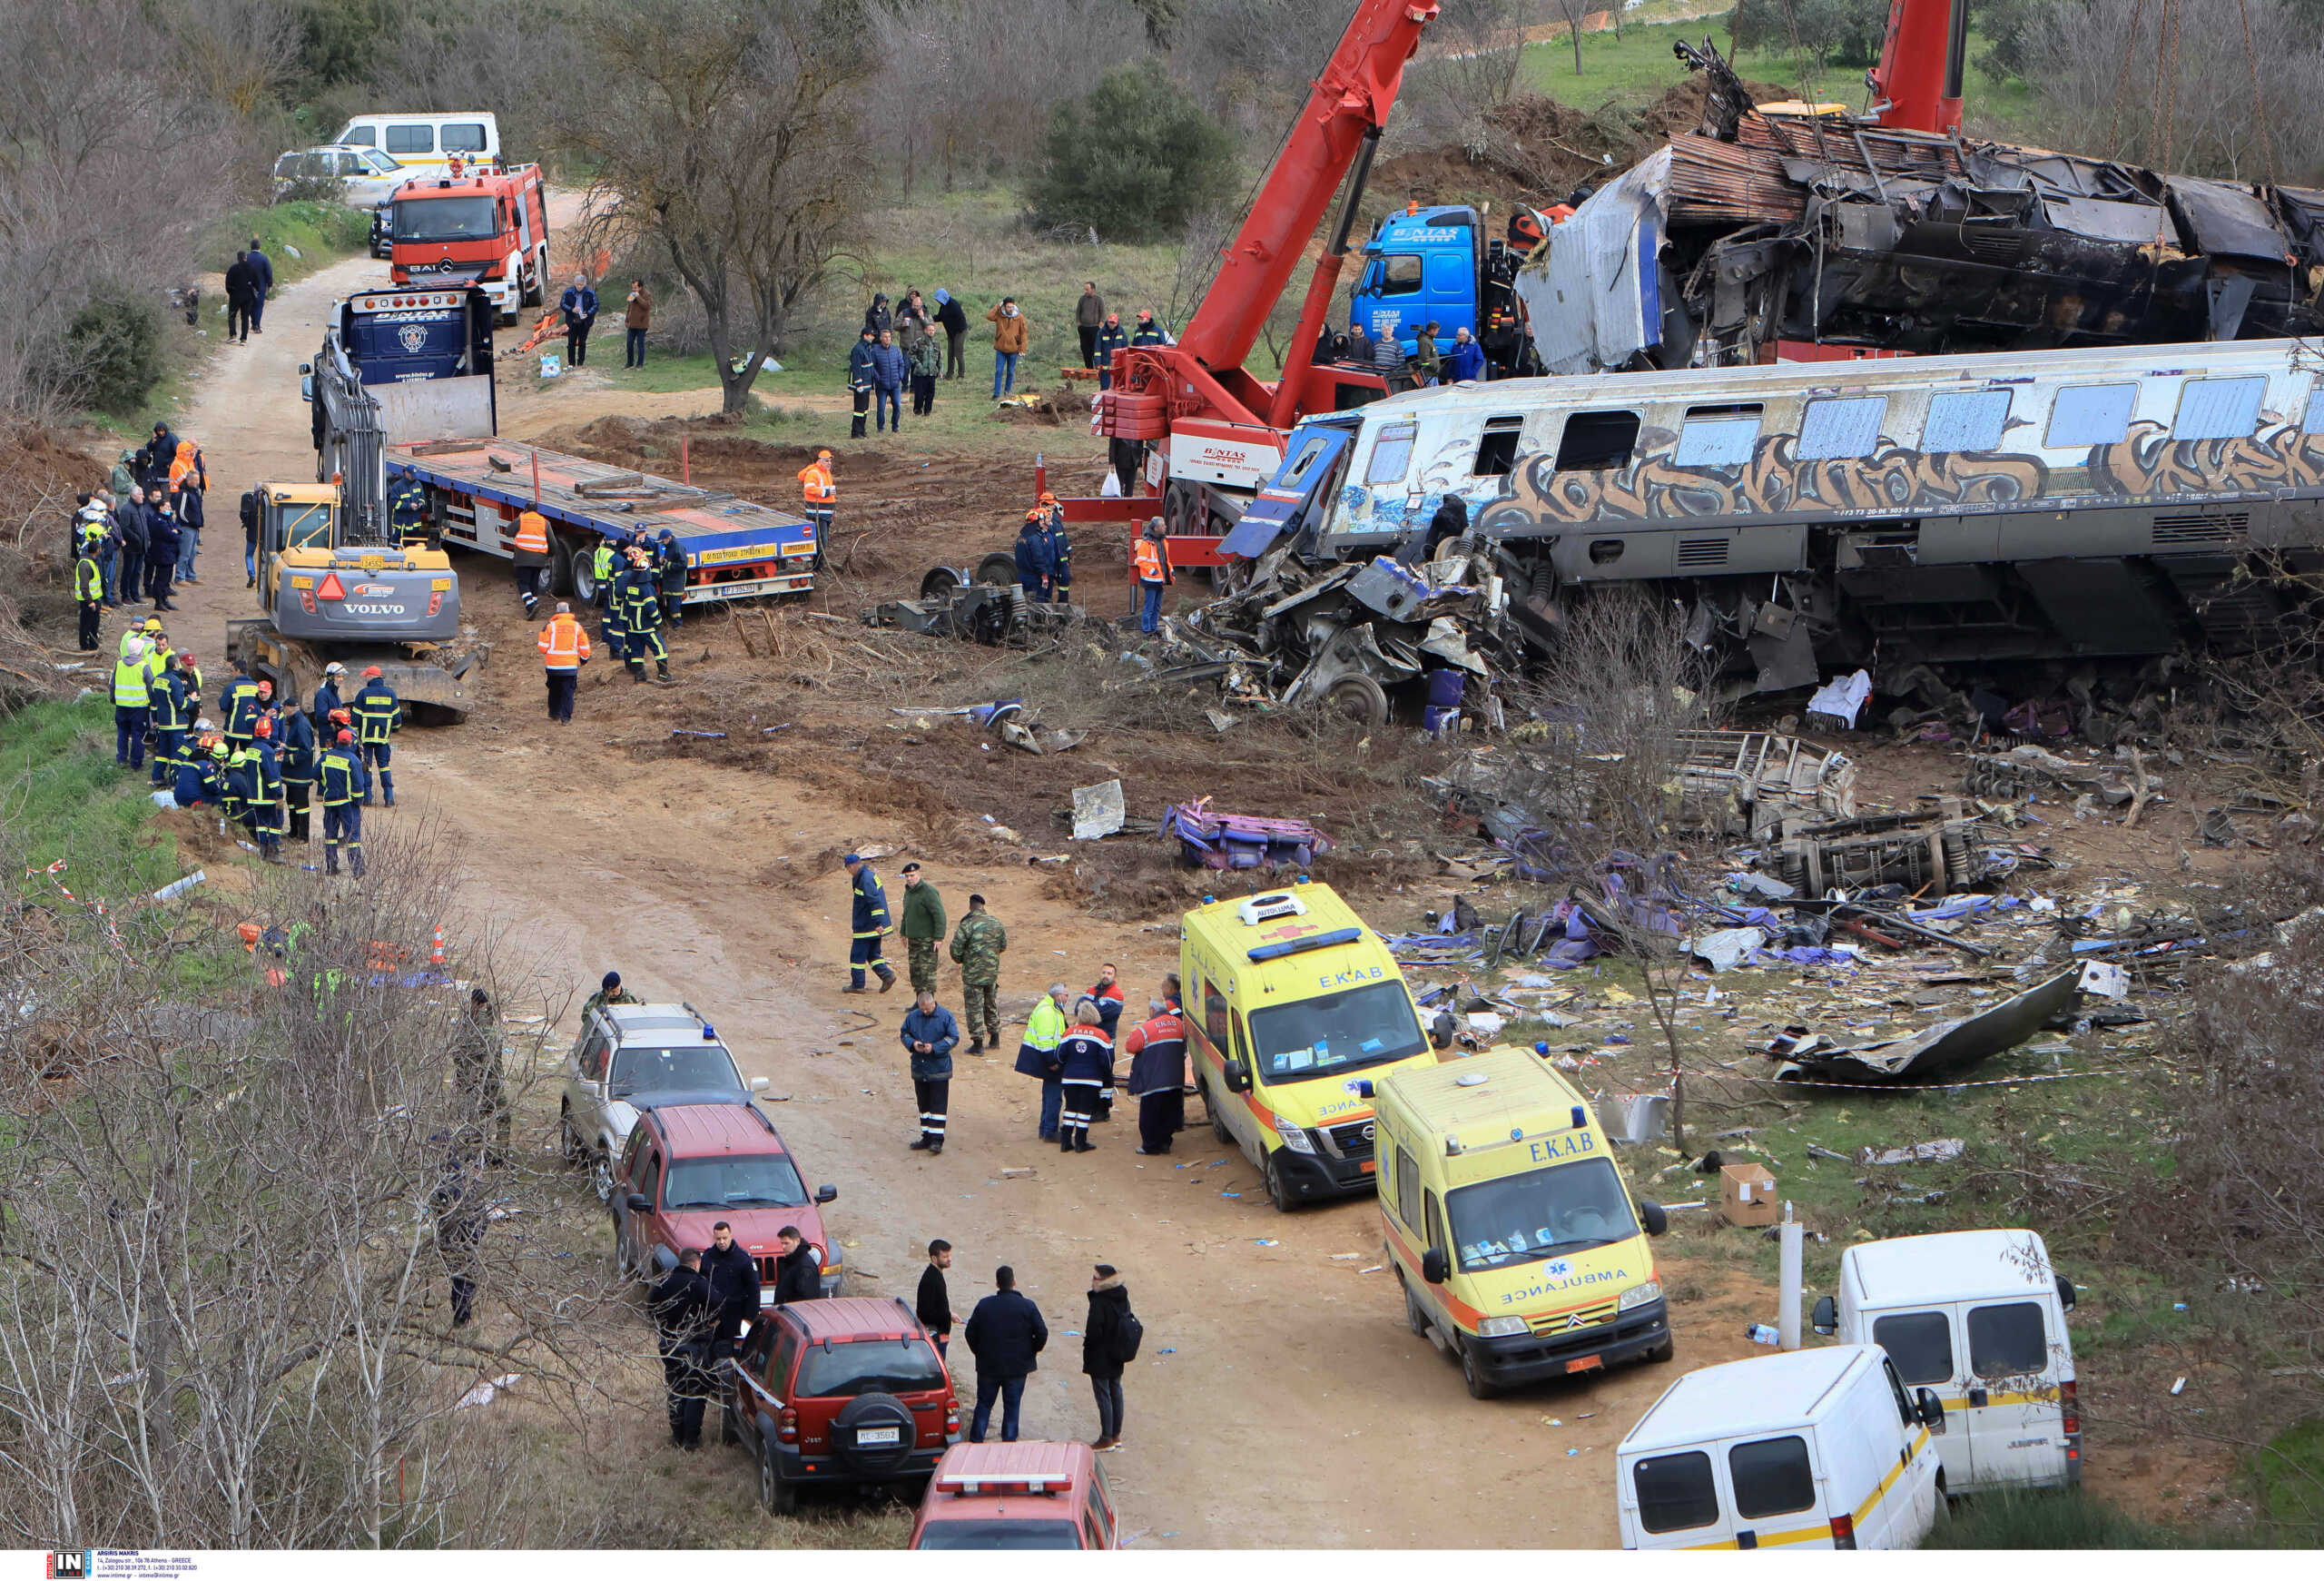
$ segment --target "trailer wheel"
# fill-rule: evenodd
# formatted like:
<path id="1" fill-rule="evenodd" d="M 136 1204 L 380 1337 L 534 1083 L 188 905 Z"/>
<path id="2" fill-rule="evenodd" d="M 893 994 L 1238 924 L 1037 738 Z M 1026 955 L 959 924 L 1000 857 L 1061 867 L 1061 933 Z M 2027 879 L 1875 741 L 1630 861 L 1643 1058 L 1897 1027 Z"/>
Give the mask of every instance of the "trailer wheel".
<path id="1" fill-rule="evenodd" d="M 581 598 L 578 588 L 579 578 L 583 574 L 580 562 L 584 556 L 574 542 L 561 533 L 551 537 L 550 590 L 554 596 Z"/>
<path id="2" fill-rule="evenodd" d="M 597 591 L 593 549 L 576 547 L 570 559 L 569 577 L 573 599 L 582 603 L 594 603 Z"/>
<path id="3" fill-rule="evenodd" d="M 977 565 L 973 579 L 978 583 L 992 586 L 1014 586 L 1019 580 L 1016 561 L 1012 553 L 994 552 L 984 557 Z"/>

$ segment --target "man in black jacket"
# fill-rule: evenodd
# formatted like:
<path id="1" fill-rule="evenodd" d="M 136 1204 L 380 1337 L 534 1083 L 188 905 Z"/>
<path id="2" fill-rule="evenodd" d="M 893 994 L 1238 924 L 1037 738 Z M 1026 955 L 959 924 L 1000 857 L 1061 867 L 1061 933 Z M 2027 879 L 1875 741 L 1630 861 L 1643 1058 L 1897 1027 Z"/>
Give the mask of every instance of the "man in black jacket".
<path id="1" fill-rule="evenodd" d="M 673 1446 L 685 1449 L 698 1448 L 709 1380 L 703 1368 L 707 1339 L 713 1327 L 708 1283 L 699 1270 L 701 1252 L 690 1248 L 679 1255 L 651 1290 L 649 1307 L 657 1329 L 665 1377 Z M 657 1260 L 670 1256 L 666 1248 L 657 1249 Z"/>
<path id="2" fill-rule="evenodd" d="M 1034 1302 L 1016 1290 L 1013 1269 L 1002 1265 L 995 1272 L 996 1292 L 978 1302 L 962 1332 L 977 1364 L 977 1392 L 969 1442 L 984 1442 L 996 1398 L 1003 1406 L 1002 1441 L 1013 1442 L 1018 1438 L 1021 1401 L 1026 1383 L 1049 1337 L 1046 1323 Z"/>
<path id="3" fill-rule="evenodd" d="M 1120 1276 L 1110 1264 L 1098 1263 L 1089 1290 L 1088 1312 L 1084 1327 L 1083 1371 L 1091 1379 L 1099 1421 L 1099 1434 L 1092 1448 L 1105 1451 L 1119 1447 L 1124 1407 L 1121 1378 L 1126 1366 L 1124 1325 L 1131 1311 L 1128 1294 Z"/>
<path id="4" fill-rule="evenodd" d="M 803 1238 L 796 1227 L 785 1226 L 776 1233 L 780 1254 L 777 1259 L 773 1304 L 778 1306 L 823 1298 L 820 1254 Z"/>
<path id="5" fill-rule="evenodd" d="M 262 489 L 254 485 L 240 498 L 240 515 L 245 536 L 246 587 L 254 588 L 256 585 L 257 555 L 262 505 Z"/>
<path id="6" fill-rule="evenodd" d="M 714 1357 L 731 1354 L 743 1323 L 757 1319 L 760 1305 L 760 1276 L 755 1260 L 734 1240 L 729 1222 L 721 1220 L 713 1226 L 714 1246 L 702 1255 L 702 1268 L 712 1309 L 715 1312 Z"/>
<path id="7" fill-rule="evenodd" d="M 119 602 L 125 607 L 143 604 L 143 569 L 148 545 L 143 488 L 134 486 L 114 507 L 113 518 L 121 546 L 118 573 Z"/>
<path id="8" fill-rule="evenodd" d="M 937 294 L 939 304 L 934 321 L 944 331 L 947 340 L 946 380 L 957 380 L 963 375 L 963 348 L 968 328 L 966 314 L 960 301 L 947 291 L 940 290 Z"/>
<path id="9" fill-rule="evenodd" d="M 251 271 L 253 290 L 247 327 L 251 331 L 262 333 L 263 307 L 274 283 L 274 274 L 270 258 L 261 250 L 259 237 L 252 237 L 243 258 Z"/>
<path id="10" fill-rule="evenodd" d="M 950 1242 L 940 1238 L 931 1241 L 928 1248 L 929 1260 L 919 1285 L 916 1301 L 916 1315 L 930 1333 L 940 1356 L 947 1356 L 950 1334 L 955 1323 L 945 1273 L 951 1264 L 951 1248 Z"/>
<path id="11" fill-rule="evenodd" d="M 236 343 L 246 343 L 256 286 L 256 276 L 247 261 L 247 252 L 237 250 L 234 262 L 224 271 L 224 284 L 229 308 L 226 339 Z"/>
<path id="12" fill-rule="evenodd" d="M 861 332 L 858 342 L 851 348 L 848 378 L 852 416 L 850 438 L 866 438 L 865 422 L 870 412 L 876 373 L 874 352 L 878 349 L 875 331 L 867 324 Z"/>

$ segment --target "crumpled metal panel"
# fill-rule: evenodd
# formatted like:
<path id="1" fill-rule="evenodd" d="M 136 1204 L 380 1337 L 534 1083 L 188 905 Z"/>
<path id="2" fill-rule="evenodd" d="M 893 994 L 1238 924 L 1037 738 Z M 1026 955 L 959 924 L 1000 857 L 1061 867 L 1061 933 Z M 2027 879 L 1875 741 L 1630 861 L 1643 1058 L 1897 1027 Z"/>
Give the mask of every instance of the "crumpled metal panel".
<path id="1" fill-rule="evenodd" d="M 1661 341 L 1661 311 L 1658 264 L 1673 152 L 1665 146 L 1607 185 L 1552 232 L 1516 279 L 1515 288 L 1529 314 L 1535 342 L 1551 373 L 1570 374 L 1622 367 L 1639 352 Z"/>
<path id="2" fill-rule="evenodd" d="M 2029 1040 L 2046 1023 L 2073 1005 L 2079 995 L 2080 970 L 2076 966 L 1981 1013 L 1937 1023 L 1915 1035 L 1848 1048 L 1831 1046 L 1819 1038 L 1805 1037 L 1778 1044 L 1777 1080 L 1852 1083 L 1896 1082 L 1905 1078 L 1940 1077 L 1973 1065 Z"/>
<path id="3" fill-rule="evenodd" d="M 2167 183 L 2171 200 L 2183 218 L 2196 247 L 2207 254 L 2242 257 L 2282 264 L 2291 251 L 2270 208 L 2248 189 L 2220 182 L 2174 176 Z"/>

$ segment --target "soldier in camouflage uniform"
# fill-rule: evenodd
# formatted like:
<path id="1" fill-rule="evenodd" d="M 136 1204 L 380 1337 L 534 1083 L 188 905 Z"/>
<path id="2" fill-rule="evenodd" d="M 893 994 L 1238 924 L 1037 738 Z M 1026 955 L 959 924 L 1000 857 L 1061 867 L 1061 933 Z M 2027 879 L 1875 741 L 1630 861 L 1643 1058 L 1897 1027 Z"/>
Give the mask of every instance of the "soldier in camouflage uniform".
<path id="1" fill-rule="evenodd" d="M 938 991 L 939 946 L 946 935 L 947 921 L 941 898 L 935 885 L 924 877 L 919 862 L 907 863 L 901 871 L 905 887 L 899 930 L 907 944 L 910 979 L 915 993 Z"/>
<path id="2" fill-rule="evenodd" d="M 987 911 L 982 894 L 970 894 L 968 911 L 950 937 L 950 957 L 961 966 L 964 1008 L 961 1020 L 970 1040 L 968 1052 L 980 1055 L 986 1045 L 1000 1046 L 997 988 L 1000 957 L 1008 944 L 1002 923 Z"/>

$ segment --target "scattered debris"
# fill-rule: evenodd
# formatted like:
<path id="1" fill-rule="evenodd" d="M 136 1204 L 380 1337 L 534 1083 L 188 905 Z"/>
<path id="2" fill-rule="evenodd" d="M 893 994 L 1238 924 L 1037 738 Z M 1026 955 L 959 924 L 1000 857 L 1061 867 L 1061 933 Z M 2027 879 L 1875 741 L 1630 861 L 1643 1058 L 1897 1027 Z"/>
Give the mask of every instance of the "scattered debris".
<path id="1" fill-rule="evenodd" d="M 1965 1150 L 1965 1141 L 1958 1139 L 1943 1139 L 1902 1147 L 1876 1150 L 1868 1146 L 1860 1150 L 1854 1161 L 1863 1166 L 1886 1167 L 1921 1162 L 1946 1162 L 1958 1159 Z"/>
<path id="2" fill-rule="evenodd" d="M 1122 783 L 1118 778 L 1095 785 L 1073 788 L 1072 838 L 1078 841 L 1096 840 L 1122 831 L 1127 816 Z"/>
<path id="3" fill-rule="evenodd" d="M 1211 811 L 1208 795 L 1193 802 L 1173 805 L 1167 810 L 1160 827 L 1163 838 L 1178 840 L 1187 865 L 1236 871 L 1290 865 L 1306 868 L 1315 855 L 1330 849 L 1333 842 L 1312 825 L 1301 820 L 1266 818 Z"/>
<path id="4" fill-rule="evenodd" d="M 1945 1021 L 1912 1036 L 1846 1047 L 1800 1026 L 1788 1029 L 1769 1046 L 1779 1081 L 1813 1082 L 1892 1082 L 1906 1077 L 1937 1077 L 1962 1070 L 2027 1041 L 2045 1024 L 2073 1005 L 2079 997 L 2079 968 L 2058 973 L 2043 983 L 1978 1014 Z"/>

